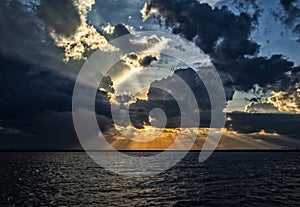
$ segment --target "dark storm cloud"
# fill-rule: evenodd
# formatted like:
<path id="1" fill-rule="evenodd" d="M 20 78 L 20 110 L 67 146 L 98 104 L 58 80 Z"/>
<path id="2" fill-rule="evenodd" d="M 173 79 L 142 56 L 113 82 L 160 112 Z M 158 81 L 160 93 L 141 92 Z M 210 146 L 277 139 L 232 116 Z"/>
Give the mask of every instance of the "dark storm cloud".
<path id="1" fill-rule="evenodd" d="M 100 83 L 99 88 L 102 89 L 107 92 L 114 93 L 115 91 L 115 89 L 113 87 L 113 83 L 110 76 L 107 76 L 103 77 Z"/>
<path id="2" fill-rule="evenodd" d="M 64 50 L 56 46 L 52 38 L 50 37 L 49 32 L 53 30 L 58 34 L 65 36 L 72 34 L 77 28 L 80 23 L 79 14 L 72 1 L 66 0 L 59 2 L 51 2 L 47 0 L 42 0 L 38 3 L 27 4 L 16 0 L 0 2 L 0 25 L 1 29 L 0 36 L 0 68 L 1 72 L 0 79 L 0 135 L 1 139 L 0 148 L 35 149 L 66 149 L 79 146 L 73 125 L 71 113 L 72 107 L 72 96 L 75 78 L 84 61 L 72 61 L 67 64 L 63 62 L 64 54 Z M 109 99 L 106 92 L 99 92 L 96 97 L 97 113 L 97 119 L 102 130 L 106 130 L 112 127 Z M 114 90 L 110 79 L 106 76 L 100 86 L 111 93 Z"/>
<path id="3" fill-rule="evenodd" d="M 48 71 L 42 71 L 36 74 L 29 74 L 30 69 L 34 66 L 3 57 L 1 57 L 0 60 L 1 75 L 0 80 L 1 85 L 0 89 L 1 99 L 0 103 L 2 112 L 1 113 L 1 117 L 18 117 L 22 115 L 31 114 L 33 115 L 47 109 L 50 110 L 54 109 L 60 111 L 70 110 L 70 106 L 67 104 L 70 100 L 70 95 L 72 92 L 74 83 L 67 78 L 58 76 Z"/>
<path id="4" fill-rule="evenodd" d="M 1 139 L 6 139 L 0 144 L 0 148 L 4 147 L 13 146 L 18 147 L 19 145 L 23 149 L 41 148 L 46 149 L 66 149 L 79 146 L 79 144 L 74 130 L 71 112 L 72 110 L 72 96 L 74 84 L 74 80 L 60 75 L 52 71 L 45 71 L 43 70 L 38 73 L 30 73 L 31 68 L 37 66 L 22 62 L 22 61 L 0 56 L 0 66 L 1 70 L 0 83 L 0 128 L 1 126 L 0 135 Z M 105 131 L 112 126 L 111 120 L 109 99 L 107 93 L 99 91 L 96 97 L 96 110 L 100 128 Z M 104 88 L 111 88 L 109 78 L 105 78 L 106 82 L 102 84 Z M 19 132 L 17 133 L 7 133 L 9 132 Z M 106 87 L 105 83 L 109 84 Z"/>
<path id="5" fill-rule="evenodd" d="M 254 84 L 258 84 L 262 87 L 270 87 L 276 89 L 270 84 L 274 84 L 278 81 L 282 81 L 288 77 L 284 74 L 289 71 L 296 74 L 300 69 L 299 67 L 294 67 L 294 63 L 287 60 L 282 57 L 282 55 L 274 55 L 269 58 L 263 57 L 250 58 L 246 58 L 234 60 L 230 63 L 225 65 L 216 63 L 215 65 L 219 70 L 227 72 L 232 76 L 234 81 L 233 83 L 236 87 L 237 90 L 248 90 L 252 88 Z M 281 88 L 284 89 L 284 83 Z"/>
<path id="6" fill-rule="evenodd" d="M 122 58 L 122 59 L 126 65 L 136 68 L 144 68 L 151 65 L 151 63 L 158 60 L 159 59 L 155 56 L 151 55 L 141 55 L 134 53 L 130 53 L 126 55 Z"/>
<path id="7" fill-rule="evenodd" d="M 72 35 L 80 23 L 79 15 L 72 1 L 66 0 L 58 3 L 42 0 L 39 6 L 30 10 L 17 0 L 0 2 L 0 25 L 1 29 L 0 38 L 0 127 L 1 147 L 32 148 L 50 148 L 56 149 L 77 148 L 79 144 L 73 127 L 71 110 L 74 79 L 83 62 L 70 63 L 66 64 L 62 61 L 64 52 L 62 48 L 57 48 L 49 35 L 49 31 L 54 30 L 58 34 L 65 36 Z M 241 90 L 247 90 L 255 83 L 259 82 L 265 86 L 269 83 L 280 81 L 278 88 L 287 88 L 286 84 L 291 78 L 287 76 L 281 79 L 280 75 L 287 71 L 297 71 L 289 61 L 283 59 L 280 55 L 269 58 L 245 58 L 245 55 L 254 55 L 258 50 L 258 45 L 248 40 L 254 18 L 245 14 L 234 15 L 225 7 L 218 9 L 213 9 L 205 4 L 201 4 L 196 1 L 158 1 L 154 0 L 151 6 L 160 7 L 160 12 L 166 19 L 167 26 L 172 27 L 174 33 L 183 35 L 190 40 L 194 40 L 201 49 L 211 56 L 218 70 L 227 71 L 233 78 L 233 82 L 229 86 L 235 85 Z M 174 99 L 168 94 L 151 87 L 146 101 L 140 100 L 130 106 L 130 114 L 135 126 L 140 128 L 149 123 L 149 112 L 154 108 L 162 108 L 166 113 L 168 118 L 167 127 L 177 127 L 180 123 L 180 113 Z M 111 23 L 116 25 L 113 33 L 109 34 L 99 31 L 109 40 L 130 33 L 126 26 L 115 21 L 120 17 L 125 18 L 132 12 L 132 4 L 124 1 L 98 1 L 93 9 L 100 10 L 110 18 L 116 19 Z M 201 110 L 201 126 L 208 126 L 210 121 L 210 102 L 205 88 L 193 70 L 189 69 L 174 72 L 186 81 L 197 98 L 198 105 Z M 113 83 L 107 76 L 99 86 L 105 90 L 97 92 L 96 99 L 96 106 L 97 118 L 100 128 L 105 131 L 114 127 L 111 119 L 109 98 L 106 92 L 114 92 Z M 144 66 L 149 65 L 156 58 L 152 56 L 147 56 L 139 63 Z M 172 84 L 172 77 L 155 82 L 153 86 L 157 84 L 167 85 Z M 126 11 L 126 15 L 119 11 L 119 7 Z M 253 126 L 252 130 L 260 130 L 258 126 Z M 241 131 L 242 126 L 238 125 L 236 129 Z M 128 100 L 128 97 L 123 96 L 124 101 Z M 104 8 L 103 4 L 112 6 Z M 181 98 L 186 98 L 183 92 Z M 134 15 L 139 15 L 137 11 Z M 272 129 L 271 125 L 268 129 Z"/>
<path id="8" fill-rule="evenodd" d="M 0 1 L 0 25 L 1 29 L 0 36 L 0 53 L 3 55 L 20 60 L 29 64 L 33 64 L 38 67 L 32 67 L 32 69 L 40 70 L 38 65 L 41 65 L 43 69 L 50 69 L 62 72 L 66 69 L 70 69 L 71 63 L 67 66 L 63 61 L 63 49 L 59 48 L 55 45 L 46 28 L 45 22 L 40 18 L 38 16 L 36 12 L 37 8 L 33 6 L 31 7 L 25 5 L 16 0 L 11 1 Z M 64 25 L 65 29 L 71 26 Z M 64 18 L 59 21 L 64 23 Z M 62 14 L 56 17 L 63 17 Z M 65 11 L 60 13 L 66 13 Z"/>
<path id="9" fill-rule="evenodd" d="M 186 68 L 188 69 L 178 69 L 174 71 L 174 75 L 173 75 L 161 80 L 155 81 L 150 85 L 150 87 L 149 91 L 147 95 L 149 100 L 154 100 L 158 99 L 167 100 L 170 98 L 167 94 L 162 93 L 162 91 L 158 91 L 157 88 L 167 88 L 171 91 L 177 89 L 176 85 L 178 84 L 176 81 L 175 77 L 177 76 L 184 80 L 185 82 L 190 88 L 194 95 L 201 110 L 209 110 L 211 109 L 209 97 L 208 93 L 202 81 L 195 71 L 191 68 Z M 188 103 L 192 97 L 188 97 L 188 95 L 184 93 L 181 94 L 183 100 L 184 98 Z M 175 91 L 172 92 L 175 93 Z"/>
<path id="10" fill-rule="evenodd" d="M 202 4 L 195 0 L 183 0 L 179 1 L 165 0 L 153 0 L 149 3 L 148 12 L 153 8 L 158 9 L 159 14 L 166 18 L 165 21 L 167 27 L 172 27 L 173 33 L 182 35 L 189 40 L 194 40 L 199 47 L 206 53 L 211 55 L 215 59 L 223 62 L 227 60 L 235 59 L 247 55 L 252 55 L 256 53 L 258 49 L 258 45 L 255 43 L 248 40 L 252 25 L 252 18 L 248 15 L 242 12 L 240 15 L 236 15 L 230 12 L 227 7 L 211 9 L 213 8 L 207 4 Z"/>
<path id="11" fill-rule="evenodd" d="M 51 122 L 48 116 L 43 117 L 45 120 L 41 119 L 41 115 L 48 111 L 48 113 L 56 111 L 60 113 L 71 110 L 71 105 L 70 103 L 73 84 L 70 80 L 45 71 L 35 74 L 28 74 L 32 66 L 19 60 L 14 60 L 0 56 L 0 63 L 1 72 L 0 81 L 0 125 L 4 128 L 11 128 L 19 131 L 18 137 L 16 134 L 4 134 L 0 132 L 2 141 L 0 145 L 0 148 L 11 148 L 32 149 L 38 147 L 38 146 L 45 149 L 54 147 L 54 145 L 59 146 L 62 141 L 63 143 L 63 137 L 59 136 L 48 137 L 49 134 L 44 131 L 47 127 L 54 132 L 62 132 L 63 128 L 68 129 L 68 128 L 64 126 L 71 124 L 66 122 L 59 128 L 51 128 L 50 122 Z M 66 139 L 69 141 L 70 146 L 77 142 L 76 137 L 72 136 Z M 47 125 L 41 124 L 47 120 L 49 121 Z M 55 123 L 57 120 L 50 119 Z"/>
<path id="12" fill-rule="evenodd" d="M 142 128 L 146 125 L 150 125 L 149 115 L 151 110 L 158 108 L 162 109 L 165 113 L 167 118 L 166 128 L 175 128 L 180 126 L 180 111 L 177 102 L 173 99 L 169 99 L 171 100 L 150 100 L 146 101 L 142 100 L 139 100 L 132 104 L 130 106 L 129 112 L 132 123 L 134 127 L 138 128 Z"/>
<path id="13" fill-rule="evenodd" d="M 142 67 L 145 67 L 150 65 L 152 63 L 150 62 L 157 61 L 157 58 L 156 57 L 151 55 L 146 55 L 148 56 L 143 57 L 139 62 Z"/>
<path id="14" fill-rule="evenodd" d="M 37 8 L 37 13 L 39 18 L 43 20 L 47 28 L 51 31 L 53 30 L 58 34 L 69 36 L 72 34 L 74 34 L 77 28 L 80 24 L 81 23 L 80 16 L 72 0 L 62 0 L 58 2 L 60 3 L 54 3 L 53 1 L 49 0 L 41 0 L 40 4 Z"/>
<path id="15" fill-rule="evenodd" d="M 147 16 L 153 9 L 157 10 L 159 14 L 153 15 L 166 26 L 172 28 L 174 34 L 178 34 L 182 35 L 190 41 L 194 41 L 197 46 L 207 54 L 209 54 L 217 70 L 225 72 L 232 77 L 231 83 L 226 82 L 226 87 L 233 87 L 238 90 L 246 91 L 252 88 L 254 84 L 260 84 L 262 87 L 267 86 L 271 86 L 284 77 L 284 74 L 289 71 L 295 72 L 299 71 L 299 68 L 294 68 L 293 63 L 287 60 L 281 55 L 275 55 L 269 58 L 256 56 L 259 51 L 259 45 L 249 39 L 253 27 L 257 20 L 257 13 L 252 16 L 242 12 L 238 15 L 234 14 L 225 6 L 221 8 L 213 8 L 207 4 L 201 3 L 195 0 L 182 0 L 178 1 L 166 0 L 153 0 L 148 3 L 144 12 Z"/>
<path id="16" fill-rule="evenodd" d="M 0 134 L 5 134 L 9 135 L 12 134 L 19 134 L 23 132 L 17 129 L 9 128 L 0 127 Z"/>
<path id="17" fill-rule="evenodd" d="M 270 114 L 250 113 L 242 113 L 237 112 L 228 114 L 229 119 L 226 123 L 226 128 L 236 131 L 240 133 L 252 133 L 259 132 L 263 130 L 269 133 L 276 133 L 293 137 L 298 138 L 300 135 L 299 122 L 300 124 L 300 115 L 296 114 L 276 114 L 268 113 Z"/>
<path id="18" fill-rule="evenodd" d="M 189 68 L 185 69 L 179 69 L 174 71 L 174 75 L 168 77 L 161 80 L 158 80 L 151 83 L 150 88 L 147 95 L 147 100 L 138 100 L 134 103 L 130 105 L 130 114 L 134 127 L 141 128 L 145 125 L 150 125 L 149 116 L 150 111 L 156 108 L 160 108 L 164 111 L 166 115 L 167 121 L 166 127 L 173 128 L 180 127 L 181 121 L 181 116 L 189 116 L 191 123 L 183 123 L 191 127 L 198 127 L 199 123 L 195 119 L 194 121 L 192 115 L 185 114 L 181 114 L 179 107 L 177 102 L 171 94 L 176 93 L 178 98 L 184 101 L 187 106 L 193 101 L 194 97 L 190 97 L 185 91 L 180 92 L 177 87 L 178 83 L 176 77 L 180 77 L 188 85 L 195 96 L 201 114 L 200 125 L 201 127 L 208 126 L 210 122 L 210 112 L 209 112 L 211 108 L 210 101 L 208 94 L 204 85 L 200 78 L 193 69 Z M 197 109 L 195 113 L 200 113 Z M 161 88 L 167 89 L 163 91 Z M 196 122 L 198 125 L 194 126 Z"/>

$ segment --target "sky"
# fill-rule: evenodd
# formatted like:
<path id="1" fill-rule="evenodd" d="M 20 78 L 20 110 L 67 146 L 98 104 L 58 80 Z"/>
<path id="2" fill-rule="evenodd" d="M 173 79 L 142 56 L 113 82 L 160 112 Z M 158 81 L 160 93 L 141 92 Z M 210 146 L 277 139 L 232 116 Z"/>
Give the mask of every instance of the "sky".
<path id="1" fill-rule="evenodd" d="M 193 0 L 64 0 L 60 1 L 40 0 L 2 0 L 0 6 L 0 149 L 81 149 L 83 142 L 79 140 L 74 127 L 72 113 L 72 99 L 76 79 L 83 66 L 89 64 L 101 73 L 102 62 L 95 58 L 95 54 L 113 54 L 121 49 L 112 42 L 125 35 L 132 35 L 132 45 L 143 48 L 140 53 L 129 53 L 122 55 L 106 74 L 88 79 L 83 85 L 87 87 L 94 82 L 99 83 L 95 101 L 96 119 L 103 135 L 115 149 L 165 149 L 172 144 L 179 134 L 182 134 L 173 149 L 186 149 L 190 138 L 196 136 L 196 142 L 191 148 L 197 150 L 202 148 L 207 136 L 212 118 L 212 106 L 211 95 L 205 87 L 207 83 L 213 87 L 216 83 L 209 78 L 205 78 L 206 71 L 216 70 L 224 89 L 224 105 L 221 109 L 226 120 L 225 127 L 212 129 L 213 133 L 223 133 L 217 149 L 299 149 L 300 99 L 300 23 L 300 3 L 295 0 L 277 0 L 273 1 L 253 0 L 205 0 L 201 1 Z M 193 113 L 184 113 L 172 95 L 182 100 L 200 116 L 199 123 L 194 123 Z M 180 88 L 176 82 L 176 77 L 181 77 L 194 95 L 191 101 L 187 91 Z M 91 149 L 99 149 L 92 140 L 87 140 L 86 146 Z M 174 50 L 180 59 L 166 55 L 166 51 Z M 190 120 L 184 128 L 181 124 L 182 120 Z M 117 114 L 112 113 L 113 107 L 119 110 Z M 152 35 L 138 35 L 150 31 Z M 197 102 L 197 107 L 190 105 L 193 101 Z M 171 89 L 165 92 L 158 87 Z M 81 100 L 86 98 L 83 93 Z"/>

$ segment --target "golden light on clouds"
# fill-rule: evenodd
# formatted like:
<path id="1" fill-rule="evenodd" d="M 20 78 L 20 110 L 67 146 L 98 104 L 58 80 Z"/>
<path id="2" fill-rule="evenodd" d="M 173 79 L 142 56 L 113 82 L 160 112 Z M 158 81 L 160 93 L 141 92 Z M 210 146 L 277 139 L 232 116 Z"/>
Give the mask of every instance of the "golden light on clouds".
<path id="1" fill-rule="evenodd" d="M 136 99 L 142 99 L 146 100 L 148 91 L 150 86 L 153 81 L 166 77 L 171 74 L 171 71 L 161 70 L 157 67 L 157 64 L 160 60 L 160 52 L 167 48 L 170 41 L 170 39 L 163 37 L 159 37 L 155 35 L 149 36 L 136 36 L 136 38 L 132 39 L 130 44 L 141 46 L 144 49 L 140 52 L 137 53 L 133 52 L 125 54 L 120 57 L 120 61 L 113 66 L 106 75 L 111 77 L 115 91 L 115 93 L 110 95 L 110 104 L 119 104 L 116 100 L 116 96 L 123 95 L 132 97 L 132 100 L 127 103 L 132 103 L 136 101 Z M 114 30 L 113 26 L 110 25 L 105 27 L 108 33 Z M 152 70 L 143 70 L 146 69 L 151 69 Z"/>
<path id="2" fill-rule="evenodd" d="M 291 92 L 289 91 L 285 92 L 285 91 L 276 92 L 272 92 L 272 96 L 268 99 L 268 103 L 269 102 L 275 106 L 280 112 L 287 112 L 300 113 L 300 89 L 298 88 Z"/>
<path id="3" fill-rule="evenodd" d="M 145 21 L 146 20 L 153 14 L 157 13 L 158 11 L 157 9 L 152 7 L 150 4 L 151 3 L 145 3 L 144 6 L 140 12 L 141 12 L 143 20 Z"/>
<path id="4" fill-rule="evenodd" d="M 118 128 L 123 135 L 117 135 L 109 140 L 113 147 L 119 150 L 166 150 L 177 138 L 180 139 L 178 143 L 174 149 L 180 150 L 184 150 L 188 149 L 187 143 L 187 139 L 190 139 L 197 134 L 200 135 L 206 133 L 208 129 L 188 128 L 158 128 L 146 125 L 144 129 L 136 129 L 132 128 L 122 129 Z M 178 137 L 179 132 L 185 136 Z M 194 145 L 199 147 L 197 143 Z M 125 134 L 123 130 L 126 130 Z M 199 129 L 201 132 L 198 133 Z"/>
<path id="5" fill-rule="evenodd" d="M 179 150 L 201 150 L 208 134 L 209 128 L 157 128 L 149 126 L 144 129 L 134 129 L 123 135 L 119 134 L 106 138 L 116 150 L 165 150 L 173 144 L 176 139 L 179 139 L 176 146 L 171 149 Z M 222 136 L 220 141 L 217 146 L 216 150 L 246 150 L 282 149 L 286 144 L 286 147 L 298 145 L 299 141 L 295 139 L 275 133 L 268 133 L 263 130 L 259 132 L 247 134 L 239 133 L 235 131 L 228 130 L 224 129 L 211 129 L 217 133 L 222 131 Z M 194 144 L 191 149 L 187 146 L 187 140 L 196 135 L 196 139 Z M 185 136 L 178 137 L 179 132 Z"/>
<path id="6" fill-rule="evenodd" d="M 115 31 L 115 26 L 108 24 L 107 26 L 103 27 L 103 31 L 107 34 L 112 35 Z"/>
<path id="7" fill-rule="evenodd" d="M 77 9 L 80 16 L 80 20 L 81 22 L 80 26 L 76 29 L 75 33 L 69 37 L 55 33 L 53 30 L 50 34 L 53 39 L 58 47 L 64 48 L 65 52 L 65 57 L 64 61 L 68 62 L 71 59 L 78 60 L 85 59 L 84 53 L 88 50 L 94 50 L 99 49 L 103 51 L 113 51 L 118 50 L 108 43 L 104 36 L 98 33 L 93 26 L 87 24 L 87 13 L 91 10 L 92 6 L 95 2 L 94 0 L 75 0 L 74 3 Z"/>

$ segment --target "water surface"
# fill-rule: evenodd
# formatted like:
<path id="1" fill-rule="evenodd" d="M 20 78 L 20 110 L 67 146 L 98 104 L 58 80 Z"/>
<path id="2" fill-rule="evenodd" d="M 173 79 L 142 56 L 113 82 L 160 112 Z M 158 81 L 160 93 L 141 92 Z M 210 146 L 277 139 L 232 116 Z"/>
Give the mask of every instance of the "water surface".
<path id="1" fill-rule="evenodd" d="M 1 194 L 0 205 L 21 206 L 149 206 L 215 206 L 219 205 L 226 206 L 273 206 L 300 205 L 300 153 L 294 152 L 216 152 L 204 163 L 198 163 L 198 153 L 194 152 L 189 153 L 183 160 L 174 167 L 163 173 L 153 177 L 125 177 L 107 171 L 93 162 L 84 152 L 0 152 L 0 158 Z M 132 155 L 143 155 L 143 152 L 137 152 Z"/>

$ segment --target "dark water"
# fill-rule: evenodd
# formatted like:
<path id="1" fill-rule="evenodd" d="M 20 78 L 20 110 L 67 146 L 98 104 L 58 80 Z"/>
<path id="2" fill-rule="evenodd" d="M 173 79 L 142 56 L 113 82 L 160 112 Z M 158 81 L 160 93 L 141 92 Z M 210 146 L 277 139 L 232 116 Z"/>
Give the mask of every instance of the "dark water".
<path id="1" fill-rule="evenodd" d="M 189 153 L 185 159 L 174 167 L 162 174 L 152 177 L 139 178 L 125 177 L 111 173 L 98 166 L 83 152 L 2 152 L 0 160 L 1 191 L 0 206 L 23 206 L 255 206 L 300 206 L 300 152 L 216 152 L 204 163 L 198 163 L 198 153 Z"/>

